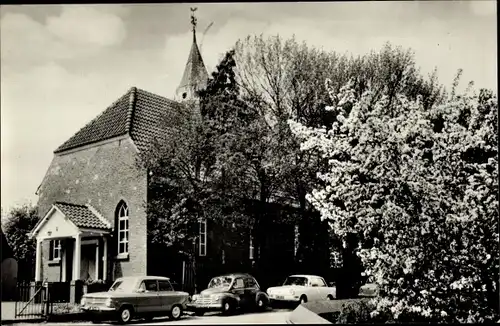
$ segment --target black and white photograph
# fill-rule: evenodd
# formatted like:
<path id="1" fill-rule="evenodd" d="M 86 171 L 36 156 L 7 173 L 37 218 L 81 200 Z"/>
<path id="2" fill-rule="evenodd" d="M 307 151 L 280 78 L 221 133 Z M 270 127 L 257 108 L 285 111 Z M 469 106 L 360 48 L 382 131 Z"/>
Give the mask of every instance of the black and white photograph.
<path id="1" fill-rule="evenodd" d="M 461 323 L 500 323 L 500 289 L 497 56 L 497 2 L 493 0 L 425 1 L 218 2 L 1 4 L 0 9 L 1 201 L 1 325 L 147 325 Z"/>

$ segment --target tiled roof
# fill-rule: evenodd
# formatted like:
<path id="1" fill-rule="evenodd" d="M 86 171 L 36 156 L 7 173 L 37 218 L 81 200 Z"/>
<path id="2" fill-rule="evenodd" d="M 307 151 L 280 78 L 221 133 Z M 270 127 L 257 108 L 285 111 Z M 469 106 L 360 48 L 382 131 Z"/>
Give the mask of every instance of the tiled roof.
<path id="1" fill-rule="evenodd" d="M 131 98 L 134 96 L 133 93 L 136 88 L 131 88 L 128 92 L 116 101 L 103 112 L 78 131 L 78 132 L 54 151 L 57 153 L 84 145 L 118 136 L 127 133 L 127 122 L 132 112 Z"/>
<path id="2" fill-rule="evenodd" d="M 137 89 L 131 126 L 129 131 L 132 139 L 141 153 L 145 153 L 155 138 L 159 138 L 165 135 L 166 119 L 174 116 L 181 110 L 185 109 L 180 103 L 173 101 L 161 96 L 139 89 Z"/>
<path id="3" fill-rule="evenodd" d="M 54 205 L 67 217 L 78 227 L 87 228 L 108 230 L 112 228 L 107 221 L 105 221 L 103 217 L 98 216 L 96 211 L 93 211 L 90 207 L 83 205 L 79 205 L 62 202 L 56 202 Z"/>
<path id="4" fill-rule="evenodd" d="M 133 87 L 126 94 L 122 96 L 110 106 L 102 113 L 81 129 L 67 141 L 54 151 L 56 154 L 64 151 L 111 138 L 122 135 L 129 134 L 136 145 L 140 152 L 145 152 L 148 148 L 154 138 L 161 135 L 163 131 L 161 124 L 165 116 L 170 114 L 175 110 L 181 109 L 181 104 L 158 95 Z"/>

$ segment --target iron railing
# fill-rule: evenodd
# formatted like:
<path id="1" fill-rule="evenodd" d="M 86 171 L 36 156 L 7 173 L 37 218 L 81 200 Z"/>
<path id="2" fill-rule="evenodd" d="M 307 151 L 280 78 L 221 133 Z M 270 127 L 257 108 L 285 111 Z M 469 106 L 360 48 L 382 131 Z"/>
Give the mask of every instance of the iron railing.
<path id="1" fill-rule="evenodd" d="M 49 283 L 34 282 L 30 283 L 21 283 L 17 284 L 17 289 L 16 294 L 17 296 L 14 307 L 14 313 L 15 319 L 45 318 L 52 313 L 52 303 L 50 296 Z"/>

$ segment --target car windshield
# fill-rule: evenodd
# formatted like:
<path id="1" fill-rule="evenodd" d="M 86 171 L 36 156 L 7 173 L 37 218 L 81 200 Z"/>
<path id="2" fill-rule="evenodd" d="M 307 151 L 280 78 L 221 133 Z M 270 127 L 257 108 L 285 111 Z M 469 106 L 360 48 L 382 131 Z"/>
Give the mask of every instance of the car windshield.
<path id="1" fill-rule="evenodd" d="M 230 286 L 232 282 L 232 278 L 230 277 L 214 277 L 209 283 L 208 288 L 219 288 L 228 287 Z"/>
<path id="2" fill-rule="evenodd" d="M 306 286 L 307 284 L 307 279 L 308 278 L 304 277 L 291 276 L 286 279 L 283 285 L 289 285 Z"/>
<path id="3" fill-rule="evenodd" d="M 124 292 L 130 292 L 134 290 L 136 284 L 136 280 L 132 279 L 121 279 L 123 280 L 118 280 L 110 287 L 109 291 L 111 292 L 115 291 Z"/>

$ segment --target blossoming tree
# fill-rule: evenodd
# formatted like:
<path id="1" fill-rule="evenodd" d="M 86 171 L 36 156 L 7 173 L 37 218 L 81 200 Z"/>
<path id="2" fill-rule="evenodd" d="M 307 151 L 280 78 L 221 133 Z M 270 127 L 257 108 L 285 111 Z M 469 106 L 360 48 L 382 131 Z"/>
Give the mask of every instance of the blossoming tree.
<path id="1" fill-rule="evenodd" d="M 499 271 L 497 118 L 498 110 L 497 97 L 483 88 L 478 94 L 469 89 L 461 96 L 452 91 L 447 102 L 427 108 L 419 98 L 413 102 L 401 94 L 374 99 L 370 90 L 358 96 L 350 83 L 335 94 L 328 79 L 326 84 L 334 105 L 325 109 L 336 113 L 337 121 L 327 128 L 319 129 L 308 128 L 290 119 L 289 124 L 304 151 L 318 151 L 328 162 L 328 170 L 318 172 L 318 183 L 307 198 L 330 224 L 337 235 L 357 234 L 361 240 L 359 254 L 365 268 L 365 274 L 374 276 L 380 295 L 373 300 L 374 310 L 371 315 L 398 320 L 437 320 L 455 322 L 480 322 L 498 318 L 498 293 Z"/>

